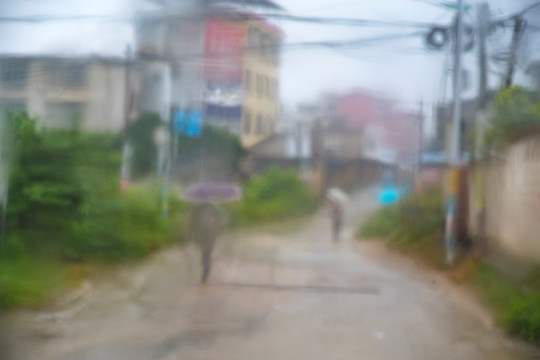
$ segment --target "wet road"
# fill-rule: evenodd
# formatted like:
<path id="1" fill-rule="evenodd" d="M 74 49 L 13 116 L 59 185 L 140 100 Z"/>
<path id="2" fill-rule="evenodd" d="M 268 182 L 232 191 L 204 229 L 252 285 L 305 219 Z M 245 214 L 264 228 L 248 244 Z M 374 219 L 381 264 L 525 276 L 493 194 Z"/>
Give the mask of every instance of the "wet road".
<path id="1" fill-rule="evenodd" d="M 375 208 L 373 192 L 367 191 L 358 194 L 349 205 L 344 239 L 337 245 L 329 240 L 329 224 L 323 212 L 305 223 L 290 223 L 227 234 L 217 250 L 215 266 L 208 285 L 198 286 L 199 267 L 194 249 L 168 249 L 143 262 L 120 267 L 87 285 L 79 298 L 54 310 L 37 312 L 23 311 L 4 318 L 0 323 L 6 330 L 0 354 L 1 359 L 92 359 L 223 359 L 412 359 L 537 359 L 528 347 L 507 339 L 492 325 L 489 314 L 473 299 L 435 275 L 420 269 L 411 262 L 386 252 L 379 245 L 356 243 L 352 238 L 356 222 Z"/>

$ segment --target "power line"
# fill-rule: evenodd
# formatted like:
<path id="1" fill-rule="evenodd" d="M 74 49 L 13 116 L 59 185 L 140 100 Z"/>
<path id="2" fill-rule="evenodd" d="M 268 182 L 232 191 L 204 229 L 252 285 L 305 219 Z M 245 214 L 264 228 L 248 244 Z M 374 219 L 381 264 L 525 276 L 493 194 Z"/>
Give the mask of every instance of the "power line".
<path id="1" fill-rule="evenodd" d="M 512 20 L 518 17 L 522 17 L 526 15 L 529 12 L 533 11 L 540 10 L 540 2 L 537 2 L 517 12 L 494 19 L 493 23 L 504 23 L 508 21 Z"/>
<path id="2" fill-rule="evenodd" d="M 290 50 L 314 48 L 320 47 L 339 48 L 351 48 L 368 46 L 374 44 L 378 44 L 385 41 L 394 41 L 402 39 L 411 38 L 425 35 L 425 31 L 416 31 L 418 32 L 407 33 L 389 34 L 367 38 L 352 39 L 348 40 L 332 41 L 303 42 L 284 44 L 260 46 L 249 46 L 242 49 L 243 51 L 254 52 L 277 49 L 284 50 Z M 213 54 L 210 56 L 200 53 L 196 54 L 189 54 L 173 57 L 166 57 L 141 54 L 142 59 L 172 61 L 170 62 L 203 59 L 215 59 L 240 56 L 240 52 L 235 52 L 233 53 L 229 53 Z"/>
<path id="3" fill-rule="evenodd" d="M 406 27 L 426 28 L 435 25 L 430 23 L 413 22 L 409 21 L 386 21 L 366 19 L 348 18 L 311 17 L 282 14 L 272 14 L 259 14 L 264 18 L 281 20 L 329 25 L 359 26 L 383 26 Z"/>
<path id="4" fill-rule="evenodd" d="M 6 16 L 0 16 L 0 22 L 23 23 L 36 24 L 50 22 L 73 22 L 86 21 L 109 22 L 134 22 L 138 20 L 149 20 L 172 19 L 191 21 L 202 21 L 209 15 L 205 14 L 195 14 L 191 15 L 173 14 L 149 14 L 145 15 L 67 15 L 63 16 L 45 15 L 40 15 L 20 17 Z M 402 27 L 428 28 L 435 24 L 406 21 L 385 21 L 369 19 L 349 18 L 312 17 L 281 14 L 263 13 L 256 15 L 263 18 L 286 21 L 308 23 L 322 25 L 349 26 L 379 26 Z M 231 21 L 249 21 L 253 20 L 253 16 L 246 14 L 239 13 L 233 14 L 235 18 Z"/>

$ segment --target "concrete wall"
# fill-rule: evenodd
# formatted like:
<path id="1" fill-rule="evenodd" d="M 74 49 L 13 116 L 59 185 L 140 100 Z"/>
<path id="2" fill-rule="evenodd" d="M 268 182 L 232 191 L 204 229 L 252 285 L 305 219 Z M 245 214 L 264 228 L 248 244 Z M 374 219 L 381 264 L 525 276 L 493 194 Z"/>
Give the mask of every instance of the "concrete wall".
<path id="1" fill-rule="evenodd" d="M 469 203 L 471 207 L 468 226 L 470 234 L 477 237 L 484 235 L 489 249 L 503 251 L 515 256 L 533 260 L 540 261 L 540 135 L 537 134 L 526 138 L 512 144 L 507 150 L 501 160 L 476 165 L 471 169 L 469 177 L 470 190 Z M 485 226 L 480 226 L 482 222 L 477 210 L 481 208 L 485 205 L 484 218 Z M 476 195 L 485 193 L 485 201 L 481 201 L 482 197 Z"/>

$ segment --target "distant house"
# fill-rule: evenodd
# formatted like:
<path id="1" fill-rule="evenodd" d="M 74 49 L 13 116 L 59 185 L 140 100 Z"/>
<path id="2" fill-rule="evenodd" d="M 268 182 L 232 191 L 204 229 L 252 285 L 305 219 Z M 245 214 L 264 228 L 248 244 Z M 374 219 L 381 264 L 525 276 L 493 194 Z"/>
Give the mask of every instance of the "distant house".
<path id="1" fill-rule="evenodd" d="M 133 103 L 140 88 L 139 76 L 137 70 L 131 70 L 129 88 L 126 83 L 126 69 L 125 60 L 120 58 L 88 57 L 73 58 L 53 56 L 24 56 L 2 55 L 0 59 L 0 111 L 2 116 L 8 108 L 14 111 L 26 110 L 33 116 L 40 116 L 43 126 L 68 128 L 78 126 L 85 130 L 100 131 L 120 131 L 124 126 L 126 119 L 133 119 L 136 115 L 137 104 Z M 126 114 L 128 100 L 131 102 L 130 111 Z"/>
<path id="2" fill-rule="evenodd" d="M 418 145 L 420 141 L 420 114 L 412 112 L 400 110 L 394 101 L 382 95 L 375 94 L 366 90 L 356 90 L 336 96 L 336 116 L 341 119 L 342 125 L 349 129 L 364 129 L 364 152 L 367 157 L 385 162 L 394 162 L 409 163 L 415 161 L 418 151 Z"/>

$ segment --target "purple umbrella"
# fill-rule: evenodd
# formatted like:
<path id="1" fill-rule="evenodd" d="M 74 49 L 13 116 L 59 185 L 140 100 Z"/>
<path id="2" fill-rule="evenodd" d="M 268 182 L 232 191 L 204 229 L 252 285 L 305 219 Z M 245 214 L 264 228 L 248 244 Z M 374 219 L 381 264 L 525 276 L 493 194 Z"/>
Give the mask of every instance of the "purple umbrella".
<path id="1" fill-rule="evenodd" d="M 182 196 L 186 201 L 195 202 L 227 202 L 239 200 L 242 196 L 242 192 L 239 186 L 233 184 L 213 183 L 198 183 L 188 187 L 184 192 Z"/>

